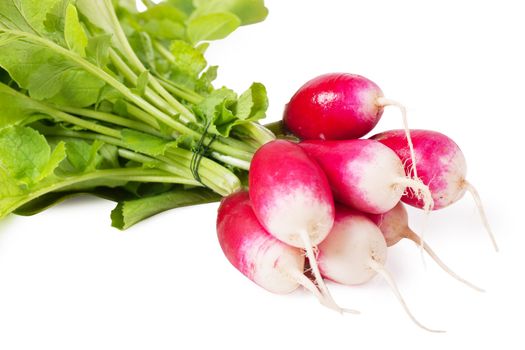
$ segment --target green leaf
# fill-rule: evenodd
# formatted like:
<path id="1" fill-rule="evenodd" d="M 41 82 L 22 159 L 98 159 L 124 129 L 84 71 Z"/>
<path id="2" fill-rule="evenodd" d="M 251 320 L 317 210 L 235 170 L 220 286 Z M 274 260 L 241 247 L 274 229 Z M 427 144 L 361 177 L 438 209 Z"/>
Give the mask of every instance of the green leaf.
<path id="1" fill-rule="evenodd" d="M 176 40 L 171 43 L 170 50 L 173 55 L 174 59 L 172 63 L 177 70 L 192 77 L 196 78 L 202 70 L 206 67 L 207 63 L 201 51 L 197 50 L 191 45 L 181 40 Z"/>
<path id="2" fill-rule="evenodd" d="M 61 168 L 62 174 L 78 174 L 95 170 L 103 158 L 98 153 L 103 144 L 101 141 L 95 141 L 91 144 L 83 140 L 68 140 L 66 144 L 67 162 Z"/>
<path id="3" fill-rule="evenodd" d="M 143 96 L 146 90 L 149 80 L 149 72 L 147 71 L 143 71 L 139 76 L 138 78 L 136 87 L 131 89 L 134 93 L 140 96 Z"/>
<path id="4" fill-rule="evenodd" d="M 15 29 L 36 34 L 45 35 L 48 33 L 48 29 L 45 23 L 50 9 L 59 8 L 62 4 L 62 0 L 0 0 L 0 27 L 3 26 L 8 28 Z"/>
<path id="5" fill-rule="evenodd" d="M 184 12 L 186 15 L 190 15 L 195 9 L 194 5 L 193 4 L 193 0 L 166 0 L 166 2 L 172 6 L 177 8 Z"/>
<path id="6" fill-rule="evenodd" d="M 236 107 L 235 114 L 238 119 L 255 121 L 264 118 L 266 111 L 268 107 L 268 100 L 265 86 L 260 83 L 253 83 L 248 90 L 243 93 L 239 98 Z"/>
<path id="7" fill-rule="evenodd" d="M 221 39 L 227 36 L 236 29 L 237 29 L 241 22 L 237 16 L 231 13 L 225 12 L 217 13 L 205 14 L 194 18 L 189 21 L 187 29 L 187 33 L 188 37 L 192 43 L 208 40 L 216 40 Z"/>
<path id="8" fill-rule="evenodd" d="M 33 116 L 37 115 L 39 120 L 46 117 L 40 113 L 42 106 L 37 102 L 4 84 L 0 82 L 0 129 L 16 125 L 23 125 L 35 120 Z"/>
<path id="9" fill-rule="evenodd" d="M 176 144 L 166 140 L 152 135 L 130 129 L 123 129 L 121 133 L 123 141 L 129 149 L 152 156 L 156 156 L 164 154 L 167 148 Z"/>
<path id="10" fill-rule="evenodd" d="M 86 56 L 94 62 L 97 66 L 101 67 L 105 67 L 109 61 L 109 50 L 111 43 L 111 35 L 107 34 L 103 34 L 95 36 L 89 38 L 86 48 Z"/>
<path id="11" fill-rule="evenodd" d="M 155 54 L 151 39 L 149 34 L 144 32 L 135 32 L 128 38 L 131 46 L 139 58 L 145 65 L 151 69 L 156 69 Z"/>
<path id="12" fill-rule="evenodd" d="M 79 21 L 77 10 L 75 6 L 70 3 L 67 7 L 66 11 L 64 27 L 64 34 L 66 43 L 69 48 L 84 58 L 86 53 L 85 51 L 88 43 L 88 39 L 86 34 Z"/>
<path id="13" fill-rule="evenodd" d="M 188 17 L 186 13 L 182 10 L 174 6 L 169 3 L 161 3 L 149 8 L 145 11 L 140 13 L 138 17 L 146 22 L 154 19 L 159 20 L 167 19 L 171 21 L 183 23 Z"/>
<path id="14" fill-rule="evenodd" d="M 56 146 L 52 152 L 47 163 L 43 168 L 39 177 L 39 181 L 53 174 L 60 164 L 66 157 L 66 149 L 65 144 L 62 140 Z"/>
<path id="15" fill-rule="evenodd" d="M 111 213 L 112 226 L 122 230 L 126 229 L 139 222 L 151 216 L 167 210 L 181 207 L 214 202 L 219 201 L 221 197 L 217 194 L 207 189 L 196 189 L 180 189 L 154 196 L 139 199 L 120 202 Z"/>
<path id="16" fill-rule="evenodd" d="M 21 40 L 17 40 L 0 46 L 0 64 L 21 87 L 29 91 L 30 96 L 38 100 L 44 100 L 68 106 L 85 107 L 97 102 L 101 88 L 105 85 L 103 81 L 79 67 L 73 62 L 58 54 L 52 49 Z"/>
<path id="17" fill-rule="evenodd" d="M 264 5 L 264 0 L 194 0 L 194 3 L 197 9 L 194 13 L 194 17 L 200 15 L 221 12 L 229 12 L 237 16 L 240 20 L 242 25 L 246 25 L 263 21 L 268 16 L 268 10 Z"/>
<path id="18" fill-rule="evenodd" d="M 28 187 L 49 176 L 63 159 L 65 155 L 63 143 L 56 147 L 52 155 L 51 149 L 45 138 L 35 130 L 28 127 L 14 126 L 0 130 L 0 162 L 0 166 L 10 178 L 17 181 L 21 186 Z"/>
<path id="19" fill-rule="evenodd" d="M 185 32 L 185 28 L 183 24 L 178 22 L 173 21 L 166 19 L 153 19 L 146 22 L 143 26 L 143 30 L 152 36 L 159 39 L 164 40 L 170 40 L 184 38 Z"/>

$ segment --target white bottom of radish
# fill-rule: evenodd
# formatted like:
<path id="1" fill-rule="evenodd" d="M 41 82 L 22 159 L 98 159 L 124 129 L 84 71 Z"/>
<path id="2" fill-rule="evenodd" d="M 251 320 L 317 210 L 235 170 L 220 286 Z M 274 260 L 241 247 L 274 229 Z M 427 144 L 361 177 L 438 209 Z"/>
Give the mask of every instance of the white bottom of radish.
<path id="1" fill-rule="evenodd" d="M 367 212 L 378 214 L 386 212 L 394 207 L 399 201 L 405 189 L 395 185 L 392 180 L 406 176 L 401 162 L 395 153 L 389 149 L 382 149 L 382 151 L 372 152 L 371 158 L 363 157 L 362 163 L 357 168 L 354 164 L 351 171 L 357 171 L 354 169 L 359 168 L 360 172 L 358 181 L 357 188 L 362 189 L 361 196 L 363 202 L 365 203 L 363 207 L 356 205 L 356 208 Z"/>
<path id="2" fill-rule="evenodd" d="M 300 248 L 305 248 L 303 239 L 301 237 L 301 232 L 307 232 L 312 245 L 314 246 L 321 242 L 328 234 L 333 224 L 333 209 L 330 204 L 320 200 L 311 190 L 307 188 L 300 187 L 291 189 L 287 188 L 277 191 L 275 198 L 272 202 L 272 206 L 268 211 L 267 229 L 274 236 L 280 240 L 292 246 Z"/>
<path id="3" fill-rule="evenodd" d="M 335 225 L 329 237 L 320 246 L 323 255 L 320 264 L 322 274 L 327 277 L 336 282 L 347 285 L 354 285 L 366 283 L 376 275 L 376 271 L 368 264 L 369 259 L 373 259 L 379 263 L 384 264 L 387 254 L 387 247 L 383 236 L 379 228 L 366 218 L 362 217 L 352 217 L 343 219 Z"/>
<path id="4" fill-rule="evenodd" d="M 262 237 L 254 241 L 249 241 L 241 248 L 242 252 L 241 256 L 244 256 L 245 271 L 248 271 L 248 277 L 257 284 L 271 292 L 279 294 L 287 294 L 293 291 L 299 287 L 298 282 L 281 272 L 283 270 L 292 270 L 303 271 L 304 267 L 304 258 L 298 249 L 281 244 L 275 244 L 275 240 Z"/>

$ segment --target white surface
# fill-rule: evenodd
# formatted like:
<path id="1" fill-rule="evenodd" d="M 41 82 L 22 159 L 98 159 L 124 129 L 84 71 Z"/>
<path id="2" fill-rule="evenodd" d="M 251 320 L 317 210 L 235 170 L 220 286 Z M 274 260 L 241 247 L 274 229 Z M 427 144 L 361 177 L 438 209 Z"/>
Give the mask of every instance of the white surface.
<path id="1" fill-rule="evenodd" d="M 214 230 L 216 204 L 170 211 L 122 232 L 110 228 L 109 212 L 114 204 L 96 199 L 76 199 L 30 218 L 10 217 L 0 224 L 0 350 L 43 349 L 127 349 L 349 349 L 401 348 L 405 349 L 484 348 L 524 348 L 523 325 L 525 287 L 523 269 L 524 225 L 518 225 L 525 196 L 522 180 L 524 108 L 525 54 L 523 48 L 524 24 L 520 1 L 335 1 L 290 1 L 268 0 L 270 15 L 265 23 L 241 29 L 225 41 L 212 44 L 208 56 L 209 62 L 220 65 L 220 82 L 240 91 L 256 80 L 266 83 L 271 101 L 269 120 L 277 120 L 290 95 L 305 81 L 323 72 L 344 71 L 362 74 L 378 83 L 388 97 L 401 100 L 408 106 L 410 127 L 436 129 L 453 137 L 466 154 L 470 181 L 478 187 L 502 251 L 494 253 L 470 197 L 429 217 L 426 236 L 430 244 L 453 269 L 488 290 L 485 294 L 476 293 L 448 277 L 427 258 L 427 270 L 422 267 L 418 250 L 409 242 L 402 242 L 390 250 L 388 264 L 414 314 L 428 326 L 446 329 L 447 334 L 429 334 L 412 324 L 381 279 L 377 278 L 363 286 L 351 288 L 329 285 L 340 304 L 362 310 L 362 316 L 340 316 L 320 306 L 314 298 L 301 291 L 285 296 L 273 295 L 257 287 L 237 272 L 222 255 Z M 402 126 L 397 110 L 387 110 L 376 131 Z M 412 227 L 418 231 L 424 223 L 421 213 L 411 210 Z"/>

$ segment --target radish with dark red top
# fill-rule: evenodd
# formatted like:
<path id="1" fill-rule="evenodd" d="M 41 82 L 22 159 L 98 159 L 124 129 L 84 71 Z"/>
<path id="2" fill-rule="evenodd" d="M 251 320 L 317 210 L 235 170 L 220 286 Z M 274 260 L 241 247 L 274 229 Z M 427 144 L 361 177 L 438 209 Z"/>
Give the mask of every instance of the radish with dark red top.
<path id="1" fill-rule="evenodd" d="M 248 192 L 238 192 L 223 199 L 218 211 L 217 226 L 218 240 L 225 255 L 235 268 L 258 285 L 273 293 L 285 294 L 294 291 L 301 285 L 315 295 L 326 306 L 340 312 L 343 311 L 323 296 L 314 284 L 303 274 L 305 259 L 302 250 L 288 245 L 278 240 L 265 231 L 256 218 L 249 201 Z"/>
<path id="2" fill-rule="evenodd" d="M 385 98 L 383 93 L 377 84 L 360 75 L 345 73 L 329 73 L 317 77 L 307 82 L 295 93 L 286 106 L 283 117 L 283 121 L 287 129 L 303 140 L 334 140 L 357 139 L 365 135 L 373 129 L 381 117 L 385 106 L 396 106 L 401 110 L 408 145 L 411 149 L 410 133 L 407 122 L 405 107 L 398 102 Z M 414 178 L 417 178 L 417 172 L 414 170 Z"/>
<path id="3" fill-rule="evenodd" d="M 462 198 L 466 191 L 470 192 L 475 201 L 484 225 L 496 250 L 498 250 L 497 244 L 484 211 L 480 197 L 477 191 L 466 179 L 466 172 L 467 168 L 465 157 L 457 144 L 447 136 L 438 132 L 426 130 L 412 130 L 411 132 L 417 164 L 417 170 L 421 180 L 430 188 L 434 202 L 434 210 L 446 207 Z M 404 164 L 410 159 L 410 151 L 406 145 L 406 139 L 403 130 L 391 130 L 376 135 L 371 138 L 384 144 L 394 151 Z M 402 197 L 402 201 L 415 207 L 422 208 L 424 204 L 413 192 L 409 191 Z M 410 169 L 405 165 L 405 170 L 408 175 Z"/>
<path id="4" fill-rule="evenodd" d="M 424 197 L 425 206 L 429 211 L 432 206 L 432 197 L 427 186 L 418 180 L 407 177 L 404 171 L 403 164 L 393 151 L 379 142 L 371 140 L 348 140 L 332 141 L 313 140 L 304 141 L 299 144 L 311 158 L 316 160 L 326 174 L 336 200 L 346 205 L 364 212 L 378 214 L 386 212 L 394 207 L 399 201 L 407 188 L 411 188 L 421 193 Z"/>
<path id="5" fill-rule="evenodd" d="M 334 205 L 331 191 L 325 175 L 319 166 L 307 156 L 300 146 L 289 141 L 281 140 L 275 140 L 264 145 L 256 151 L 252 160 L 249 173 L 249 195 L 255 214 L 264 228 L 272 235 L 278 239 L 292 246 L 305 249 L 313 274 L 320 289 L 327 298 L 331 298 L 317 267 L 313 247 L 323 241 L 330 231 L 334 220 Z"/>
<path id="6" fill-rule="evenodd" d="M 335 282 L 346 285 L 356 285 L 366 283 L 378 273 L 385 279 L 410 318 L 419 326 L 428 331 L 441 332 L 427 328 L 416 319 L 409 310 L 398 289 L 393 278 L 384 266 L 387 254 L 387 245 L 381 231 L 371 220 L 361 213 L 338 205 L 336 208 L 335 223 L 329 235 L 318 247 L 319 251 L 318 258 L 319 267 L 322 275 Z"/>
<path id="7" fill-rule="evenodd" d="M 432 259 L 446 272 L 454 278 L 472 288 L 483 293 L 484 290 L 474 285 L 458 275 L 447 266 L 435 253 L 426 242 L 425 242 L 408 226 L 408 214 L 403 204 L 400 201 L 394 208 L 383 214 L 366 214 L 380 229 L 384 237 L 388 247 L 394 245 L 404 238 L 408 239 L 412 241 L 423 248 Z"/>

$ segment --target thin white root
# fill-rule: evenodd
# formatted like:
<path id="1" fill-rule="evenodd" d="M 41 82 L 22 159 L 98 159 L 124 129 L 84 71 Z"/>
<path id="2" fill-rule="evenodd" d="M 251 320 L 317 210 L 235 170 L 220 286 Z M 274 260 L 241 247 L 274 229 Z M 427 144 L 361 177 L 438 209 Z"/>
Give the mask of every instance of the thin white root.
<path id="1" fill-rule="evenodd" d="M 418 179 L 418 178 L 415 153 L 411 136 L 409 127 L 408 126 L 407 114 L 406 107 L 397 101 L 388 99 L 384 97 L 377 98 L 377 103 L 381 106 L 393 106 L 397 107 L 400 111 L 402 116 L 403 124 L 406 137 L 410 152 L 410 156 L 412 161 L 411 174 L 414 179 Z"/>
<path id="2" fill-rule="evenodd" d="M 486 230 L 489 235 L 495 249 L 497 253 L 499 250 L 497 243 L 490 226 L 486 215 L 484 209 L 480 196 L 474 186 L 465 180 L 464 185 L 465 189 L 471 194 L 476 204 L 479 213 Z"/>
<path id="3" fill-rule="evenodd" d="M 307 258 L 308 258 L 315 280 L 319 289 L 323 295 L 323 297 L 327 299 L 331 304 L 337 305 L 337 304 L 331 295 L 320 273 L 316 258 L 310 238 L 306 231 L 301 231 L 300 234 L 303 243 Z"/>
<path id="4" fill-rule="evenodd" d="M 303 274 L 297 271 L 287 272 L 287 276 L 288 275 L 299 284 L 312 293 L 319 301 L 323 305 L 341 314 L 345 313 L 360 314 L 360 312 L 356 310 L 350 309 L 342 308 L 333 302 L 333 299 L 326 298 L 319 290 L 315 284 L 308 278 Z"/>
<path id="5" fill-rule="evenodd" d="M 421 240 L 420 249 L 420 253 L 423 264 L 426 269 L 426 265 L 424 257 L 424 249 L 423 244 L 428 220 L 429 212 L 433 209 L 434 205 L 434 201 L 430 189 L 420 180 L 411 178 L 403 177 L 397 179 L 395 183 L 417 190 L 416 193 L 418 193 L 424 204 L 423 209 L 425 213 L 425 217 L 423 227 L 421 230 L 420 242 Z"/>
<path id="6" fill-rule="evenodd" d="M 370 258 L 369 266 L 382 276 L 389 285 L 392 291 L 404 309 L 407 314 L 411 319 L 414 323 L 423 329 L 430 332 L 440 333 L 444 333 L 444 330 L 439 330 L 431 329 L 425 326 L 418 321 L 413 315 L 410 311 L 406 303 L 402 297 L 395 282 L 393 278 L 387 270 L 380 264 L 374 260 Z"/>
<path id="7" fill-rule="evenodd" d="M 485 290 L 471 283 L 460 276 L 448 267 L 436 254 L 430 247 L 427 243 L 423 242 L 418 235 L 411 230 L 410 230 L 403 236 L 408 239 L 409 239 L 424 249 L 427 253 L 436 263 L 440 267 L 453 278 L 473 289 L 480 292 L 485 292 Z"/>

